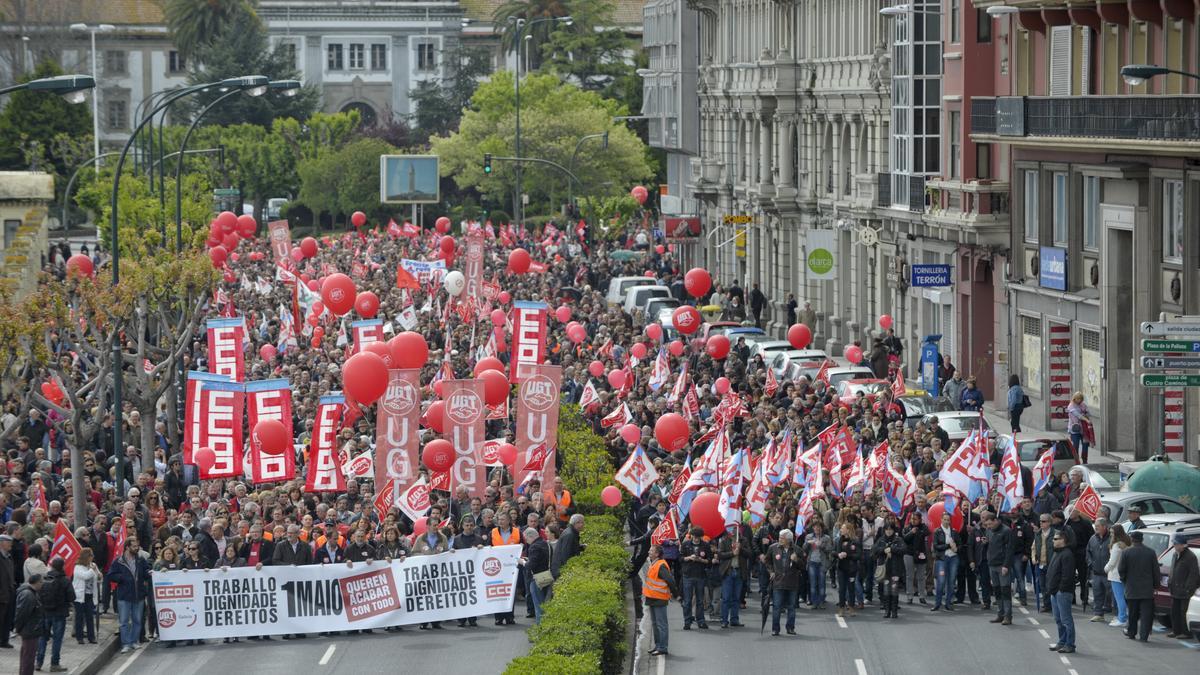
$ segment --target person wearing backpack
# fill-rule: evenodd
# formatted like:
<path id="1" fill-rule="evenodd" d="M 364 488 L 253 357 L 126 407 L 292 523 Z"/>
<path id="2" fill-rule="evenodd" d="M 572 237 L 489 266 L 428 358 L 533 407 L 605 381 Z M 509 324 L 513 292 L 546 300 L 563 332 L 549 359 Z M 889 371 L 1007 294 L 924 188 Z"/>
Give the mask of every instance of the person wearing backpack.
<path id="1" fill-rule="evenodd" d="M 22 639 L 19 662 L 19 675 L 33 675 L 36 654 L 39 641 L 44 632 L 44 617 L 39 594 L 43 581 L 42 575 L 34 573 L 17 590 L 13 627 Z"/>
<path id="2" fill-rule="evenodd" d="M 72 581 L 65 573 L 65 561 L 60 557 L 54 557 L 50 563 L 50 569 L 45 576 L 39 594 L 45 626 L 37 647 L 36 664 L 38 671 L 43 667 L 47 645 L 51 644 L 51 659 L 50 672 L 66 672 L 66 668 L 60 665 L 61 650 L 67 618 L 75 599 Z"/>

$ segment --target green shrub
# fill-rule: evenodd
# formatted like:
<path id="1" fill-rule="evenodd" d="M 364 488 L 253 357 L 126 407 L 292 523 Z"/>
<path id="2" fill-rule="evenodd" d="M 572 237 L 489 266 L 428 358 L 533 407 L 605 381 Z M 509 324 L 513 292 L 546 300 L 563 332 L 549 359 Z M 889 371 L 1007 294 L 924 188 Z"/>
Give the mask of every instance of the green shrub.
<path id="1" fill-rule="evenodd" d="M 510 662 L 503 675 L 601 675 L 599 660 L 595 655 L 590 653 L 573 655 L 547 654 L 531 655 L 517 658 Z"/>

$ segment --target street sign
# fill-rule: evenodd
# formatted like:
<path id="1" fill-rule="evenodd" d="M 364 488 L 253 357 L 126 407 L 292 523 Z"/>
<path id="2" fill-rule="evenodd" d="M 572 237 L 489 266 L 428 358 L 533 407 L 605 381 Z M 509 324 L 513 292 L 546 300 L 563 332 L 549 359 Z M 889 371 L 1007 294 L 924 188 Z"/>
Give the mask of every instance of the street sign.
<path id="1" fill-rule="evenodd" d="M 947 287 L 951 285 L 951 278 L 950 265 L 930 264 L 914 264 L 910 266 L 911 274 L 910 286 L 915 288 L 928 287 Z"/>
<path id="2" fill-rule="evenodd" d="M 1200 335 L 1200 323 L 1181 323 L 1159 322 L 1142 322 L 1140 326 L 1141 333 L 1145 335 L 1156 336 L 1163 336 Z"/>
<path id="3" fill-rule="evenodd" d="M 749 224 L 753 222 L 753 216 L 747 215 L 727 215 L 723 217 L 723 222 L 726 224 Z"/>
<path id="4" fill-rule="evenodd" d="M 1200 387 L 1200 374 L 1142 374 L 1140 377 L 1142 386 L 1151 387 Z"/>
<path id="5" fill-rule="evenodd" d="M 1145 369 L 1200 369 L 1200 357 L 1160 357 L 1144 356 L 1142 359 L 1142 367 Z"/>
<path id="6" fill-rule="evenodd" d="M 1143 339 L 1141 343 L 1142 350 L 1146 352 L 1200 352 L 1200 341 L 1170 340 L 1165 340 Z"/>

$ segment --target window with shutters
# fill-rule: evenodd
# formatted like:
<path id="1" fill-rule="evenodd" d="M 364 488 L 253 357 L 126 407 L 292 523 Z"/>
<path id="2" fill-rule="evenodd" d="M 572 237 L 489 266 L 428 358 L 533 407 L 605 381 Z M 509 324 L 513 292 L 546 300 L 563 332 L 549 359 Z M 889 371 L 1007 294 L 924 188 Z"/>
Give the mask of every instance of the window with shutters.
<path id="1" fill-rule="evenodd" d="M 1069 211 L 1068 202 L 1069 198 L 1068 177 L 1066 173 L 1058 172 L 1053 174 L 1052 195 L 1053 207 L 1052 218 L 1053 242 L 1055 246 L 1063 247 L 1067 246 L 1069 219 Z"/>
<path id="2" fill-rule="evenodd" d="M 1024 190 L 1022 194 L 1024 222 L 1024 239 L 1028 242 L 1037 244 L 1039 237 L 1039 222 L 1038 215 L 1039 203 L 1038 186 L 1039 174 L 1037 170 L 1025 170 L 1024 175 Z"/>
<path id="3" fill-rule="evenodd" d="M 1091 29 L 1085 26 L 1079 26 L 1079 71 L 1080 77 L 1078 94 L 1085 95 L 1091 94 L 1092 48 L 1092 34 Z"/>
<path id="4" fill-rule="evenodd" d="M 1184 225 L 1183 202 L 1183 180 L 1162 180 L 1162 189 L 1161 216 L 1163 256 L 1164 261 L 1179 263 L 1182 258 Z"/>
<path id="5" fill-rule="evenodd" d="M 1098 250 L 1100 207 L 1100 178 L 1096 176 L 1084 176 L 1082 180 L 1083 236 L 1083 248 L 1089 250 Z"/>
<path id="6" fill-rule="evenodd" d="M 1039 317 L 1033 316 L 1021 316 L 1021 323 L 1022 352 L 1021 359 L 1021 383 L 1024 389 L 1030 393 L 1040 392 L 1042 379 L 1042 358 L 1043 354 L 1041 321 Z"/>
<path id="7" fill-rule="evenodd" d="M 1051 30 L 1050 43 L 1050 71 L 1049 96 L 1071 96 L 1071 26 L 1053 26 Z"/>

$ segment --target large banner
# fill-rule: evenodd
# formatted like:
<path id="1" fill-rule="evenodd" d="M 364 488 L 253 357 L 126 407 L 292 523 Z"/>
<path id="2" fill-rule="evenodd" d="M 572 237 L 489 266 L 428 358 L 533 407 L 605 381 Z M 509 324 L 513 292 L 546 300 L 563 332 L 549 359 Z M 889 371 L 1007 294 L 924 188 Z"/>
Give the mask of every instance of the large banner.
<path id="1" fill-rule="evenodd" d="M 337 450 L 335 446 L 345 401 L 345 397 L 339 393 L 320 397 L 308 460 L 305 492 L 344 492 L 346 488 L 345 476 L 337 459 Z"/>
<path id="2" fill-rule="evenodd" d="M 257 570 L 251 567 L 225 569 L 153 572 L 152 581 L 161 640 L 203 639 L 366 629 L 473 617 L 512 610 L 521 546 L 515 545 L 453 551 L 437 555 L 412 557 L 389 563 L 381 561 L 340 565 L 276 566 Z"/>
<path id="3" fill-rule="evenodd" d="M 555 453 L 562 373 L 562 366 L 538 364 L 528 368 L 528 375 L 519 387 L 517 398 L 516 433 L 517 460 L 514 469 L 514 483 L 521 487 L 531 479 L 539 479 L 544 490 L 551 487 L 555 474 Z"/>
<path id="4" fill-rule="evenodd" d="M 476 306 L 482 309 L 483 303 L 484 233 L 479 227 L 474 227 L 468 233 L 466 239 L 466 246 L 465 279 L 466 283 L 465 292 L 466 297 L 472 299 L 476 302 Z"/>
<path id="5" fill-rule="evenodd" d="M 383 322 L 381 319 L 372 319 L 355 321 L 350 324 L 353 337 L 353 354 L 357 354 L 370 343 L 384 341 Z"/>
<path id="6" fill-rule="evenodd" d="M 227 376 L 238 382 L 245 381 L 245 369 L 243 339 L 245 334 L 244 319 L 239 318 L 211 319 L 207 321 L 208 367 L 211 373 Z"/>
<path id="7" fill-rule="evenodd" d="M 401 259 L 401 266 L 413 276 L 423 286 L 427 286 L 433 284 L 440 284 L 442 279 L 447 272 L 445 260 L 421 261 L 409 259 Z"/>
<path id="8" fill-rule="evenodd" d="M 214 382 L 230 382 L 229 378 L 223 376 L 201 371 L 188 371 L 185 398 L 185 417 L 183 455 L 183 461 L 187 464 L 193 464 L 192 453 L 199 448 L 207 446 L 203 422 L 207 415 L 204 405 L 204 401 L 201 395 L 206 384 Z"/>
<path id="9" fill-rule="evenodd" d="M 510 381 L 515 384 L 524 379 L 530 366 L 540 364 L 545 360 L 546 353 L 547 319 L 548 305 L 542 302 L 514 301 L 512 313 L 512 351 Z"/>
<path id="10" fill-rule="evenodd" d="M 273 483 L 291 480 L 295 477 L 295 455 L 290 442 L 288 449 L 282 454 L 274 455 L 263 452 L 257 437 L 253 432 L 259 421 L 273 419 L 278 420 L 285 426 L 289 440 L 294 438 L 292 419 L 292 399 L 289 381 L 285 378 L 249 382 L 245 384 L 248 424 L 250 435 L 249 451 L 245 465 L 247 479 L 256 484 Z"/>
<path id="11" fill-rule="evenodd" d="M 477 379 L 465 380 L 443 380 L 445 434 L 456 450 L 457 458 L 451 470 L 451 489 L 464 484 L 472 496 L 483 496 L 487 481 L 485 468 L 482 462 L 482 451 L 485 440 L 485 423 L 486 407 L 484 401 L 484 381 Z"/>
<path id="12" fill-rule="evenodd" d="M 268 231 L 270 239 L 271 248 L 277 263 L 283 260 L 289 259 L 291 245 L 290 230 L 288 220 L 277 220 L 268 222 Z"/>
<path id="13" fill-rule="evenodd" d="M 215 455 L 215 460 L 207 472 L 201 467 L 200 476 L 202 480 L 240 476 L 243 468 L 243 428 L 245 385 L 238 382 L 216 382 L 204 383 L 200 393 L 201 447 L 209 447 Z"/>
<path id="14" fill-rule="evenodd" d="M 397 494 L 408 488 L 418 477 L 417 469 L 419 461 L 419 421 L 421 416 L 420 369 L 393 369 L 388 371 L 389 379 L 387 390 L 379 402 L 376 427 L 376 443 L 374 469 L 374 484 L 378 493 L 391 481 Z"/>

